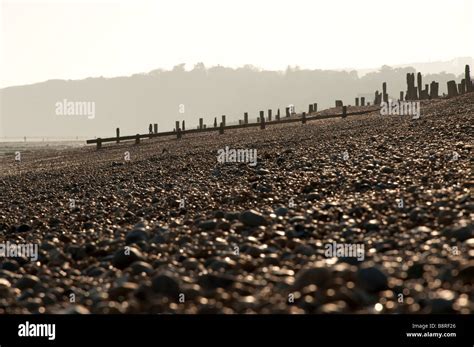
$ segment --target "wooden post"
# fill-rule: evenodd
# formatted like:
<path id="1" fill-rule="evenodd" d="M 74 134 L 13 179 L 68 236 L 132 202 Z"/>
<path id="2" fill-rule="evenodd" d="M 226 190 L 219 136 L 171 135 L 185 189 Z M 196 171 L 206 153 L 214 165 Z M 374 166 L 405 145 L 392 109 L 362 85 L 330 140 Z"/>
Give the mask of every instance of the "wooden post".
<path id="1" fill-rule="evenodd" d="M 359 99 L 357 96 L 355 99 L 355 106 L 359 106 Z"/>
<path id="2" fill-rule="evenodd" d="M 215 117 L 214 120 L 214 128 L 217 128 L 217 117 Z"/>
<path id="3" fill-rule="evenodd" d="M 179 121 L 176 121 L 175 124 L 175 131 L 177 132 L 180 128 L 180 126 Z"/>
<path id="4" fill-rule="evenodd" d="M 158 124 L 156 123 L 154 123 L 154 133 L 157 134 L 158 134 Z"/>
<path id="5" fill-rule="evenodd" d="M 433 99 L 437 98 L 440 96 L 438 95 L 439 89 L 439 83 L 432 81 L 430 87 L 430 98 Z"/>
<path id="6" fill-rule="evenodd" d="M 466 65 L 465 68 L 465 78 L 466 92 L 468 93 L 473 91 L 473 85 L 471 81 L 470 73 L 470 69 L 469 65 Z"/>
<path id="7" fill-rule="evenodd" d="M 226 116 L 224 115 L 222 115 L 222 121 L 224 128 L 226 125 Z"/>
<path id="8" fill-rule="evenodd" d="M 458 92 L 456 82 L 453 80 L 447 82 L 448 96 L 449 97 L 453 97 L 458 95 Z"/>
<path id="9" fill-rule="evenodd" d="M 464 79 L 462 79 L 461 82 L 461 87 L 460 94 L 463 94 L 467 92 L 466 80 Z"/>
<path id="10" fill-rule="evenodd" d="M 302 124 L 306 124 L 306 112 L 303 112 L 302 115 Z"/>
<path id="11" fill-rule="evenodd" d="M 421 72 L 418 72 L 417 75 L 417 85 L 418 95 L 418 99 L 422 100 L 422 76 Z"/>
<path id="12" fill-rule="evenodd" d="M 260 127 L 261 129 L 265 129 L 265 122 L 264 111 L 260 111 Z"/>
<path id="13" fill-rule="evenodd" d="M 413 73 L 407 73 L 406 77 L 407 83 L 406 101 L 417 100 L 418 98 L 417 93 L 417 89 L 415 86 L 415 74 Z"/>
<path id="14" fill-rule="evenodd" d="M 219 134 L 224 134 L 224 124 L 222 121 L 220 124 L 219 130 Z"/>
<path id="15" fill-rule="evenodd" d="M 385 103 L 389 102 L 388 101 L 387 87 L 387 83 L 385 82 L 383 82 L 383 91 L 382 98 Z"/>
<path id="16" fill-rule="evenodd" d="M 313 113 L 313 104 L 309 104 L 308 112 L 309 114 Z"/>
<path id="17" fill-rule="evenodd" d="M 399 100 L 402 101 L 404 100 L 404 93 L 405 92 L 401 91 L 400 92 Z"/>
<path id="18" fill-rule="evenodd" d="M 185 120 L 183 120 L 182 123 L 182 131 L 185 131 Z"/>
<path id="19" fill-rule="evenodd" d="M 100 150 L 102 147 L 102 140 L 103 139 L 99 138 L 97 140 L 97 150 Z"/>
<path id="20" fill-rule="evenodd" d="M 361 106 L 365 106 L 365 97 L 361 97 Z"/>
<path id="21" fill-rule="evenodd" d="M 313 110 L 316 114 L 317 110 L 317 103 L 313 103 Z"/>
<path id="22" fill-rule="evenodd" d="M 116 143 L 120 143 L 120 128 L 116 128 Z"/>
<path id="23" fill-rule="evenodd" d="M 272 110 L 270 109 L 268 109 L 268 121 L 272 121 Z"/>
<path id="24" fill-rule="evenodd" d="M 375 93 L 374 102 L 374 106 L 375 104 L 378 105 L 381 103 L 381 95 L 378 90 Z"/>
<path id="25" fill-rule="evenodd" d="M 248 114 L 246 111 L 244 114 L 244 124 L 248 124 Z"/>
<path id="26" fill-rule="evenodd" d="M 276 116 L 276 120 L 279 121 L 280 121 L 280 109 L 278 108 Z"/>
<path id="27" fill-rule="evenodd" d="M 199 129 L 201 129 L 202 131 L 203 127 L 203 118 L 199 118 Z M 216 123 L 216 120 L 215 121 Z"/>
<path id="28" fill-rule="evenodd" d="M 347 106 L 343 106 L 342 109 L 342 118 L 346 118 L 347 116 Z"/>
<path id="29" fill-rule="evenodd" d="M 286 107 L 286 117 L 290 117 L 290 114 L 289 109 L 290 111 L 289 107 Z"/>
<path id="30" fill-rule="evenodd" d="M 343 102 L 340 100 L 336 100 L 335 102 L 335 106 L 338 107 L 342 107 L 343 106 Z"/>
<path id="31" fill-rule="evenodd" d="M 140 135 L 138 134 L 136 134 L 135 140 L 135 144 L 139 144 L 140 142 Z"/>
<path id="32" fill-rule="evenodd" d="M 182 137 L 182 132 L 180 128 L 178 126 L 177 133 L 177 139 L 181 139 Z"/>

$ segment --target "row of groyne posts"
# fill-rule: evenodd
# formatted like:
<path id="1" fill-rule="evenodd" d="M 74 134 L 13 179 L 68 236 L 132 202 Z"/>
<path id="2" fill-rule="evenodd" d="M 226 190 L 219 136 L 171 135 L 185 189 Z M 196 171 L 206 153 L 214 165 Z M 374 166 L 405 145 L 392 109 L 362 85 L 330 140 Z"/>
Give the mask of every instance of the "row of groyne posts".
<path id="1" fill-rule="evenodd" d="M 96 144 L 98 149 L 102 149 L 102 144 L 108 142 L 117 142 L 134 140 L 137 145 L 142 139 L 166 136 L 175 136 L 180 140 L 184 134 L 212 131 L 219 131 L 219 134 L 224 134 L 225 129 L 235 129 L 249 127 L 260 127 L 260 129 L 265 129 L 267 125 L 295 122 L 301 122 L 306 125 L 307 120 L 316 119 L 336 118 L 339 117 L 345 118 L 350 115 L 358 115 L 373 112 L 374 108 L 359 110 L 349 113 L 347 106 L 343 104 L 342 100 L 335 100 L 335 107 L 343 109 L 341 114 L 316 115 L 318 107 L 317 103 L 308 104 L 308 113 L 304 112 L 298 115 L 294 111 L 294 107 L 286 107 L 285 112 L 285 117 L 281 117 L 279 108 L 273 120 L 272 109 L 268 110 L 267 119 L 265 116 L 264 111 L 260 111 L 259 116 L 256 123 L 249 123 L 249 117 L 247 112 L 244 113 L 244 117 L 236 125 L 226 125 L 226 116 L 222 115 L 221 121 L 218 125 L 217 117 L 215 117 L 213 127 L 208 127 L 203 123 L 203 118 L 199 118 L 199 124 L 196 129 L 186 129 L 185 121 L 176 121 L 174 131 L 164 132 L 158 133 L 158 123 L 149 124 L 148 134 L 139 134 L 127 136 L 120 136 L 120 129 L 116 127 L 116 136 L 108 138 L 99 138 L 85 141 L 89 144 Z M 400 91 L 399 101 L 427 100 L 439 98 L 439 83 L 433 81 L 429 84 L 423 86 L 422 75 L 419 71 L 417 77 L 417 84 L 415 87 L 415 73 L 407 73 L 407 88 L 406 92 Z M 452 97 L 467 93 L 474 91 L 474 84 L 470 77 L 470 72 L 469 65 L 465 65 L 465 78 L 459 83 L 453 80 L 447 82 L 447 97 Z M 382 88 L 382 93 L 376 90 L 372 107 L 379 107 L 382 102 L 389 102 L 389 97 L 387 91 L 387 83 L 383 81 Z M 365 97 L 356 97 L 354 106 L 359 107 L 371 106 L 369 101 L 366 103 Z"/>
<path id="2" fill-rule="evenodd" d="M 423 85 L 423 79 L 422 74 L 418 71 L 416 85 L 415 87 L 415 73 L 407 73 L 406 77 L 407 85 L 407 90 L 405 94 L 404 91 L 400 91 L 400 95 L 399 100 L 402 101 L 427 100 L 439 98 L 439 82 L 433 81 L 429 84 Z M 447 81 L 447 97 L 449 98 L 453 97 L 474 91 L 474 84 L 470 76 L 470 69 L 469 65 L 465 65 L 465 77 L 458 83 L 454 80 Z M 381 94 L 378 90 L 375 93 L 374 104 L 379 105 L 383 102 L 388 102 L 387 86 L 384 81 Z"/>

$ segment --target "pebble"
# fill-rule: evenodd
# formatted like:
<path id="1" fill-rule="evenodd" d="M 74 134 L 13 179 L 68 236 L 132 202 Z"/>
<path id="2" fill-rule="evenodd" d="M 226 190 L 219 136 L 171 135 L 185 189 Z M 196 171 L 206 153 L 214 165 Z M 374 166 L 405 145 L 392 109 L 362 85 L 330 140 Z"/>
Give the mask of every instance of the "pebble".
<path id="1" fill-rule="evenodd" d="M 213 290 L 217 288 L 224 288 L 224 289 L 228 288 L 233 285 L 234 281 L 234 279 L 228 276 L 222 275 L 209 274 L 205 274 L 198 277 L 197 283 L 203 288 L 209 290 Z"/>
<path id="2" fill-rule="evenodd" d="M 137 274 L 144 273 L 149 274 L 153 272 L 153 267 L 149 264 L 143 261 L 136 261 L 130 265 L 130 268 L 132 272 L 133 273 L 137 275 Z"/>
<path id="3" fill-rule="evenodd" d="M 266 219 L 264 218 L 262 214 L 254 210 L 248 210 L 241 213 L 239 219 L 241 222 L 247 226 L 254 227 L 264 225 L 268 224 L 267 223 Z"/>
<path id="4" fill-rule="evenodd" d="M 213 230 L 215 229 L 217 225 L 217 221 L 215 220 L 208 220 L 200 222 L 198 226 L 200 229 L 210 231 L 208 230 Z"/>
<path id="5" fill-rule="evenodd" d="M 169 296 L 170 297 L 178 297 L 180 290 L 180 284 L 178 280 L 174 275 L 165 273 L 155 275 L 152 279 L 152 288 L 155 293 Z"/>
<path id="6" fill-rule="evenodd" d="M 295 290 L 300 290 L 305 287 L 313 284 L 319 287 L 324 287 L 330 282 L 331 278 L 331 272 L 328 268 L 324 267 L 315 267 L 313 268 L 309 268 L 300 270 L 297 274 L 295 279 L 294 286 Z"/>
<path id="7" fill-rule="evenodd" d="M 142 261 L 144 258 L 141 252 L 137 249 L 133 247 L 129 247 L 128 249 L 124 248 L 117 250 L 112 259 L 112 265 L 116 267 L 116 268 L 123 269 L 127 267 L 136 261 Z"/>
<path id="8" fill-rule="evenodd" d="M 378 292 L 387 289 L 388 281 L 387 275 L 381 271 L 379 267 L 374 266 L 368 267 L 360 269 L 357 273 L 357 279 L 361 287 L 365 288 L 369 292 Z"/>
<path id="9" fill-rule="evenodd" d="M 40 283 L 40 279 L 36 276 L 32 275 L 25 275 L 22 277 L 16 282 L 15 287 L 20 288 L 18 289 L 22 290 L 35 287 L 36 285 Z"/>
<path id="10" fill-rule="evenodd" d="M 125 240 L 127 245 L 135 243 L 142 241 L 146 241 L 148 238 L 148 236 L 144 228 L 140 228 L 132 230 L 128 234 L 127 232 L 126 238 Z"/>

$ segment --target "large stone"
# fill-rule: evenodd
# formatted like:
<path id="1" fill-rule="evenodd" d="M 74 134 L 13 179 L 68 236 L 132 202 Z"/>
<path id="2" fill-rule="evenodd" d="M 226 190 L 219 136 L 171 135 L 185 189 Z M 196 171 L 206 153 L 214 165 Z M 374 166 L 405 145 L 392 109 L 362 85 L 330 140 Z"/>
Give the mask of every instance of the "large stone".
<path id="1" fill-rule="evenodd" d="M 266 225 L 267 223 L 266 219 L 263 216 L 263 215 L 256 211 L 252 210 L 248 210 L 241 213 L 239 218 L 242 223 L 248 226 L 254 227 L 257 226 Z"/>
<path id="2" fill-rule="evenodd" d="M 112 265 L 116 267 L 116 268 L 123 269 L 127 267 L 136 261 L 140 261 L 143 260 L 143 256 L 139 250 L 133 247 L 126 247 L 118 250 L 114 255 L 112 259 Z"/>

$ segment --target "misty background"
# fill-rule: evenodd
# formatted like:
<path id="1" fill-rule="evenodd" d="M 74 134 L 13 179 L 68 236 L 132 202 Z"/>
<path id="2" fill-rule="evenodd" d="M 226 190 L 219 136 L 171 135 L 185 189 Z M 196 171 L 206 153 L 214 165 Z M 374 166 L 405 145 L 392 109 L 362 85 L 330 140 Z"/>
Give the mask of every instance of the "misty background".
<path id="1" fill-rule="evenodd" d="M 374 91 L 387 81 L 391 97 L 398 97 L 400 90 L 406 90 L 405 77 L 407 72 L 422 71 L 425 84 L 435 80 L 440 83 L 440 93 L 445 92 L 447 80 L 460 78 L 466 63 L 472 66 L 474 26 L 473 0 L 357 0 L 291 0 L 32 0 L 0 0 L 0 129 L 0 137 L 94 137 L 115 136 L 115 127 L 120 127 L 123 135 L 148 132 L 148 123 L 158 123 L 160 132 L 173 129 L 176 120 L 185 120 L 188 128 L 195 127 L 202 116 L 209 126 L 216 116 L 226 115 L 229 123 L 237 121 L 246 111 L 254 122 L 260 110 L 283 108 L 293 103 L 298 111 L 306 110 L 309 103 L 317 102 L 320 109 L 333 106 L 336 98 L 353 105 L 355 97 L 364 96 L 371 103 Z M 74 102 L 95 102 L 95 118 L 55 115 L 55 104 L 65 99 Z"/>
<path id="2" fill-rule="evenodd" d="M 173 129 L 177 120 L 185 120 L 187 128 L 195 128 L 201 116 L 208 125 L 213 125 L 214 117 L 227 116 L 228 124 L 243 119 L 243 112 L 249 112 L 250 121 L 255 122 L 260 110 L 280 109 L 283 115 L 286 106 L 293 103 L 297 111 L 306 111 L 309 103 L 318 102 L 318 110 L 333 107 L 336 99 L 343 100 L 344 104 L 355 105 L 354 97 L 365 96 L 367 101 L 373 103 L 375 89 L 381 91 L 383 82 L 387 82 L 389 96 L 397 100 L 400 91 L 406 91 L 406 72 L 417 72 L 416 67 L 384 67 L 359 77 L 358 71 L 310 70 L 297 67 L 289 67 L 284 71 L 268 71 L 249 66 L 234 69 L 220 66 L 207 68 L 200 62 L 187 71 L 184 64 L 175 66 L 172 70 L 157 70 L 127 77 L 107 78 L 89 78 L 75 81 L 55 80 L 24 86 L 9 87 L 0 90 L 0 95 L 3 136 L 12 137 L 115 137 L 115 128 L 120 127 L 123 134 L 147 133 L 149 123 L 159 123 L 159 132 Z M 460 78 L 466 63 L 474 66 L 472 58 L 461 58 L 450 62 L 432 64 L 453 72 L 423 74 L 423 84 L 428 84 L 433 80 L 440 83 L 440 93 L 446 92 L 446 81 Z M 56 102 L 68 101 L 95 102 L 95 118 L 90 119 L 85 115 L 56 115 Z"/>

